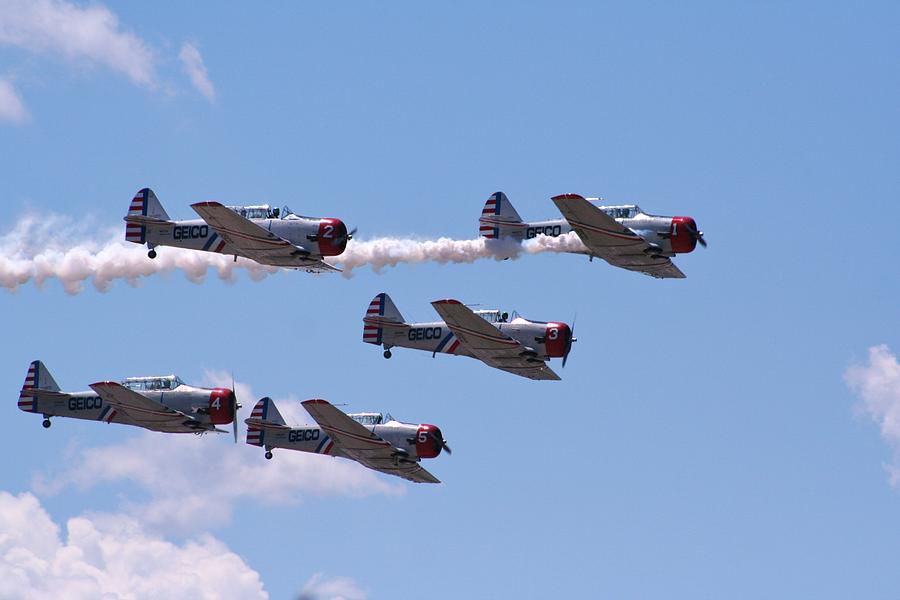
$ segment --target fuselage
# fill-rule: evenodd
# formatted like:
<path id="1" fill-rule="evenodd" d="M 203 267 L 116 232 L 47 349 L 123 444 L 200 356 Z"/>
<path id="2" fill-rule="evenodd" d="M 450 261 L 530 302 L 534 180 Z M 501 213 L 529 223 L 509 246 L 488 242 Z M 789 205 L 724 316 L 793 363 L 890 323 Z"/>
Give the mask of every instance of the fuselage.
<path id="1" fill-rule="evenodd" d="M 623 226 L 628 228 L 648 242 L 658 247 L 660 256 L 672 256 L 683 253 L 689 253 L 695 249 L 697 241 L 688 228 L 698 231 L 696 223 L 692 217 L 677 217 L 652 215 L 645 213 L 635 205 L 607 206 L 596 205 L 597 207 Z M 479 219 L 482 226 L 499 225 L 501 232 L 500 237 L 507 236 L 523 240 L 531 239 L 541 235 L 556 237 L 573 231 L 567 220 L 560 218 L 514 224 L 489 215 L 484 215 Z M 576 253 L 590 254 L 587 248 Z"/>
<path id="2" fill-rule="evenodd" d="M 232 390 L 225 388 L 199 388 L 182 383 L 169 389 L 139 389 L 141 384 L 126 379 L 122 384 L 143 396 L 198 419 L 201 423 L 215 425 L 232 423 L 232 409 L 230 403 L 235 401 Z M 131 425 L 135 424 L 126 415 L 105 402 L 96 392 L 95 391 L 59 392 L 49 394 L 42 394 L 38 392 L 37 396 L 20 396 L 18 405 L 21 410 L 45 415 L 90 420 L 94 420 Z M 141 380 L 147 378 L 135 378 Z"/>
<path id="3" fill-rule="evenodd" d="M 569 326 L 561 322 L 533 322 L 521 317 L 513 318 L 509 323 L 496 318 L 485 319 L 499 330 L 532 351 L 536 357 L 545 358 L 562 357 L 565 351 L 566 342 L 571 333 Z M 406 327 L 384 326 L 383 343 L 385 348 L 396 346 L 426 351 L 434 354 L 441 353 L 465 356 L 472 356 L 459 341 L 443 321 L 422 323 L 414 323 Z M 500 311 L 478 311 L 486 313 L 491 317 Z"/>
<path id="4" fill-rule="evenodd" d="M 403 423 L 392 419 L 382 423 L 381 415 L 376 413 L 367 413 L 360 415 L 348 415 L 388 443 L 397 451 L 398 457 L 411 460 L 436 457 L 442 449 L 438 440 L 442 439 L 440 429 L 432 425 Z M 248 431 L 248 444 L 263 446 L 268 450 L 278 448 L 335 456 L 343 456 L 325 430 L 316 425 L 308 425 L 292 427 L 288 430 L 268 429 L 261 430 L 250 425 Z M 433 436 L 426 433 L 433 432 Z"/>
<path id="5" fill-rule="evenodd" d="M 248 219 L 253 223 L 290 242 L 305 249 L 314 257 L 336 256 L 344 251 L 347 241 L 347 229 L 343 222 L 335 218 L 315 218 L 301 217 L 292 214 L 284 218 Z M 150 225 L 146 227 L 145 241 L 151 248 L 155 246 L 168 246 L 227 254 L 241 254 L 239 250 L 230 247 L 222 237 L 202 219 L 175 221 L 173 225 Z"/>

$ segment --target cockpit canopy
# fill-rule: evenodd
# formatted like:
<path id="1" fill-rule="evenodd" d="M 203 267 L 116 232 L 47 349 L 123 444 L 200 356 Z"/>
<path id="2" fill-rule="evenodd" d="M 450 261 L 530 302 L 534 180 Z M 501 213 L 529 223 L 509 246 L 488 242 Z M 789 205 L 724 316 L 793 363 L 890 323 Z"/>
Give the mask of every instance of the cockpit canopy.
<path id="1" fill-rule="evenodd" d="M 490 323 L 506 323 L 521 317 L 515 310 L 510 315 L 510 313 L 496 309 L 491 309 L 489 310 L 473 310 L 473 313 Z"/>
<path id="2" fill-rule="evenodd" d="M 362 413 L 348 414 L 349 417 L 354 420 L 365 426 L 379 425 L 394 420 L 390 414 L 377 413 L 373 412 L 371 413 Z"/>
<path id="3" fill-rule="evenodd" d="M 637 205 L 598 206 L 597 207 L 611 217 L 618 219 L 628 219 L 636 217 L 639 214 L 643 212 Z"/>
<path id="4" fill-rule="evenodd" d="M 168 376 L 134 377 L 126 378 L 120 383 L 125 387 L 135 391 L 149 391 L 172 390 L 180 386 L 185 384 L 180 378 L 175 375 Z"/>
<path id="5" fill-rule="evenodd" d="M 597 207 L 611 217 L 617 219 L 629 219 L 635 217 L 643 212 L 638 205 L 618 205 L 604 206 L 596 203 L 597 200 L 603 200 L 598 198 L 599 199 L 590 199 L 594 200 Z"/>
<path id="6" fill-rule="evenodd" d="M 228 208 L 245 218 L 250 219 L 295 219 L 299 217 L 293 213 L 289 207 L 284 206 L 280 209 L 276 207 L 272 207 L 267 204 L 262 205 L 240 206 L 228 206 Z"/>

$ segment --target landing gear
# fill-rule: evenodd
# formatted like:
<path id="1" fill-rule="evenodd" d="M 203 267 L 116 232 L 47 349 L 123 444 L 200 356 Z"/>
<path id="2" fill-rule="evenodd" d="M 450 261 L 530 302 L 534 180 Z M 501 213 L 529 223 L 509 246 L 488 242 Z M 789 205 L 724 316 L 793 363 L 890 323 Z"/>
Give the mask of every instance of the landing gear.
<path id="1" fill-rule="evenodd" d="M 48 428 L 51 426 L 51 422 L 49 418 L 45 418 L 42 423 L 42 424 L 44 428 Z"/>
<path id="2" fill-rule="evenodd" d="M 151 249 L 148 253 L 148 257 L 151 259 L 155 259 L 157 257 L 157 253 L 155 250 Z"/>
<path id="3" fill-rule="evenodd" d="M 388 349 L 384 351 L 383 355 L 385 359 L 390 359 L 392 355 L 392 352 Z"/>
<path id="4" fill-rule="evenodd" d="M 271 451 L 266 451 L 265 456 L 265 457 L 267 460 L 271 460 L 273 457 L 273 455 Z"/>

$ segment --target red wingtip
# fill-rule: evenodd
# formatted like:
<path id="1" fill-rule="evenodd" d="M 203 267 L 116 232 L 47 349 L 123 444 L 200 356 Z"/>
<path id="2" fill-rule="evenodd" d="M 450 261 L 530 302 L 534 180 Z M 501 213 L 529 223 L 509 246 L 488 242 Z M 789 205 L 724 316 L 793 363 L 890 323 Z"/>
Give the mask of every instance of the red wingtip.
<path id="1" fill-rule="evenodd" d="M 552 197 L 552 200 L 556 201 L 557 200 L 584 200 L 584 197 L 578 194 L 567 193 L 569 194 L 563 194 Z"/>
<path id="2" fill-rule="evenodd" d="M 303 405 L 320 404 L 329 404 L 326 400 L 322 399 L 310 399 L 302 402 Z"/>
<path id="3" fill-rule="evenodd" d="M 443 299 L 441 300 L 437 300 L 432 302 L 432 304 L 458 304 L 456 305 L 463 304 L 459 301 L 454 299 Z"/>
<path id="4" fill-rule="evenodd" d="M 89 387 L 104 387 L 116 385 L 120 385 L 116 382 L 110 381 L 100 381 L 89 385 L 91 386 Z"/>
<path id="5" fill-rule="evenodd" d="M 204 201 L 202 202 L 198 202 L 191 205 L 193 207 L 220 207 L 223 205 L 216 201 Z"/>

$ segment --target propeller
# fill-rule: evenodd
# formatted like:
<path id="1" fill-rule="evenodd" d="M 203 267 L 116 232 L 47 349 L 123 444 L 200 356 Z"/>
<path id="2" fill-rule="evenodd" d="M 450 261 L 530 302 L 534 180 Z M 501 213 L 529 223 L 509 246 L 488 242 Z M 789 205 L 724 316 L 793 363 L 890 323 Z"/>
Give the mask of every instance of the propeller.
<path id="1" fill-rule="evenodd" d="M 447 445 L 447 441 L 437 436 L 433 431 L 429 430 L 428 435 L 436 442 L 441 446 L 442 450 L 446 452 L 448 455 L 452 455 L 452 449 Z"/>
<path id="2" fill-rule="evenodd" d="M 238 442 L 238 435 L 237 412 L 241 405 L 237 401 L 235 390 L 234 376 L 232 372 L 232 384 L 231 389 L 232 393 L 231 412 L 234 441 L 236 445 Z"/>
<path id="3" fill-rule="evenodd" d="M 335 239 L 335 243 L 339 245 L 347 241 L 351 240 L 357 231 L 355 226 L 350 232 Z"/>
<path id="4" fill-rule="evenodd" d="M 562 367 L 565 368 L 569 354 L 571 350 L 573 342 L 577 341 L 574 335 L 575 331 L 575 323 L 577 319 L 577 313 L 573 318 L 571 330 L 568 339 L 567 339 L 562 362 Z"/>
<path id="5" fill-rule="evenodd" d="M 707 243 L 703 236 L 703 232 L 699 231 L 695 228 L 689 223 L 685 223 L 685 227 L 694 240 L 699 243 L 702 247 L 707 248 Z"/>

